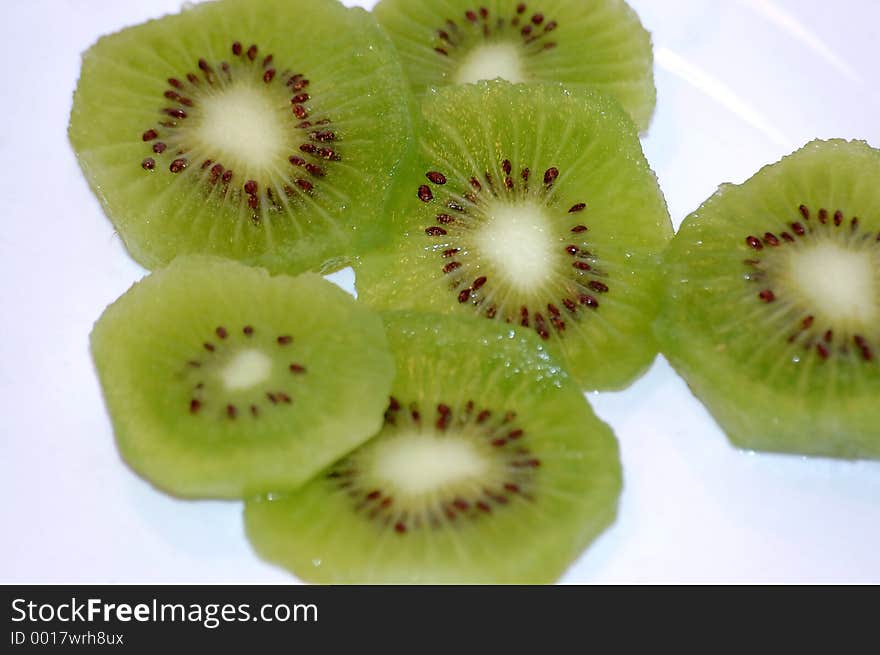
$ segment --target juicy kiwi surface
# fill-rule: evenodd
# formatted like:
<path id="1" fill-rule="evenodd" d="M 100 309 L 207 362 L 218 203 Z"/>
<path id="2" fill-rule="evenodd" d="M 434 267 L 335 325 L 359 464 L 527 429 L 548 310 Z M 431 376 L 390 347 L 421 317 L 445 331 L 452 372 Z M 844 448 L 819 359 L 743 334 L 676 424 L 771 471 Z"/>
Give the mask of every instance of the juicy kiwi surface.
<path id="1" fill-rule="evenodd" d="M 880 188 L 880 153 L 863 142 L 815 141 L 779 162 L 766 167 L 740 186 L 725 185 L 684 222 L 666 255 L 666 300 L 656 329 L 665 354 L 718 421 L 733 443 L 744 448 L 849 458 L 880 457 Z"/>
<path id="2" fill-rule="evenodd" d="M 248 537 L 261 556 L 288 569 L 304 580 L 325 583 L 544 583 L 553 581 L 614 518 L 622 480 L 617 444 L 609 428 L 595 416 L 581 393 L 534 335 L 516 333 L 505 326 L 475 319 L 392 312 L 385 315 L 388 338 L 398 368 L 383 426 L 375 437 L 292 494 L 273 494 L 246 502 L 245 518 Z"/>
<path id="3" fill-rule="evenodd" d="M 672 232 L 669 216 L 655 177 L 643 155 L 634 125 L 611 98 L 582 89 L 577 91 L 550 84 L 517 85 L 496 81 L 445 88 L 428 97 L 423 107 L 425 126 L 417 159 L 400 172 L 391 212 L 393 228 L 387 247 L 356 262 L 358 296 L 379 307 L 410 308 L 478 316 L 487 321 L 504 322 L 537 334 L 563 361 L 583 388 L 621 388 L 649 366 L 658 350 L 650 328 L 658 307 L 659 260 Z"/>
<path id="4" fill-rule="evenodd" d="M 382 0 L 374 10 L 382 26 L 391 36 L 399 52 L 412 87 L 419 95 L 436 86 L 500 78 L 513 82 L 556 81 L 569 86 L 588 85 L 615 97 L 631 115 L 641 131 L 647 128 L 653 112 L 656 94 L 653 79 L 653 59 L 650 35 L 642 26 L 636 13 L 622 0 L 480 0 Z"/>
<path id="5" fill-rule="evenodd" d="M 292 489 L 373 435 L 381 425 L 394 368 L 380 319 L 331 283 L 310 272 L 295 278 L 282 275 L 272 277 L 264 270 L 213 257 L 191 256 L 180 258 L 136 284 L 102 314 L 91 335 L 92 353 L 121 454 L 133 469 L 161 489 L 179 496 L 234 498 L 270 490 Z"/>
<path id="6" fill-rule="evenodd" d="M 410 141 L 412 103 L 393 47 L 372 16 L 361 9 L 347 9 L 335 0 L 223 0 L 190 6 L 184 11 L 103 37 L 84 54 L 68 134 L 84 173 L 134 259 L 151 269 L 183 253 L 217 254 L 282 272 L 339 268 L 347 256 L 371 245 L 382 233 L 382 209 L 391 174 Z"/>

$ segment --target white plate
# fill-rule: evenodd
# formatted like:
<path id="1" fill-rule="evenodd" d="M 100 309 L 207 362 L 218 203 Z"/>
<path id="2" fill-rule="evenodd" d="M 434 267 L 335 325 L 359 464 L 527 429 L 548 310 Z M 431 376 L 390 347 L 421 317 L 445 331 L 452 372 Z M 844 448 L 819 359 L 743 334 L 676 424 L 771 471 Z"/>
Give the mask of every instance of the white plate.
<path id="1" fill-rule="evenodd" d="M 98 2 L 34 0 L 9 4 L 0 31 L 5 70 L 0 137 L 0 187 L 5 206 L 0 234 L 0 399 L 1 582 L 212 582 L 287 583 L 295 578 L 258 560 L 244 539 L 239 503 L 176 501 L 157 492 L 130 472 L 118 458 L 87 349 L 87 334 L 102 310 L 144 273 L 126 254 L 78 169 L 64 133 L 82 51 L 100 35 L 178 9 L 178 0 Z M 563 582 L 880 582 L 880 462 L 837 462 L 735 451 L 682 381 L 660 359 L 648 375 L 624 393 L 589 395 L 599 413 L 612 425 L 621 443 L 626 482 L 618 520 L 567 573 Z M 632 0 L 655 41 L 658 108 L 644 147 L 661 181 L 676 225 L 723 181 L 739 182 L 814 137 L 862 138 L 880 147 L 880 100 L 876 67 L 880 54 L 880 5 L 874 2 L 802 0 Z"/>

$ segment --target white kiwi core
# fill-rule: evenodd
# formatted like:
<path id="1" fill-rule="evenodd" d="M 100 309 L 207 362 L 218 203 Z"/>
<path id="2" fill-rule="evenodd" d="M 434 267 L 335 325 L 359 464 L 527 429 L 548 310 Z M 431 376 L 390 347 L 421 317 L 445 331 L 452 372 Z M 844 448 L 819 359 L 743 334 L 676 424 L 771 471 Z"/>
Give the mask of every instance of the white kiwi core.
<path id="1" fill-rule="evenodd" d="M 880 313 L 878 306 L 878 288 L 875 262 L 870 252 L 853 250 L 831 242 L 822 242 L 811 247 L 796 250 L 789 256 L 787 273 L 794 289 L 812 309 L 834 325 L 847 325 L 861 329 L 876 326 Z"/>
<path id="2" fill-rule="evenodd" d="M 479 452 L 470 440 L 447 435 L 441 436 L 430 433 L 405 434 L 400 437 L 378 443 L 374 461 L 374 474 L 407 495 L 418 495 L 476 478 L 484 477 L 490 467 L 490 462 L 484 453 Z"/>
<path id="3" fill-rule="evenodd" d="M 526 82 L 527 78 L 524 72 L 519 48 L 514 43 L 492 43 L 478 46 L 468 53 L 455 73 L 455 82 L 459 84 L 473 83 L 483 80 L 503 79 L 513 83 Z"/>
<path id="4" fill-rule="evenodd" d="M 542 208 L 536 204 L 501 204 L 491 207 L 486 214 L 487 218 L 475 236 L 475 245 L 490 266 L 496 271 L 517 291 L 526 293 L 540 289 L 551 276 L 554 246 L 551 228 Z"/>
<path id="5" fill-rule="evenodd" d="M 226 390 L 241 390 L 251 388 L 267 380 L 271 373 L 272 367 L 272 359 L 261 351 L 254 349 L 248 349 L 237 352 L 219 372 Z"/>
<path id="6" fill-rule="evenodd" d="M 240 82 L 200 99 L 201 115 L 195 130 L 195 136 L 209 151 L 218 153 L 218 159 L 229 162 L 238 162 L 248 170 L 265 170 L 284 160 L 289 132 L 276 105 L 268 94 L 246 82 Z"/>

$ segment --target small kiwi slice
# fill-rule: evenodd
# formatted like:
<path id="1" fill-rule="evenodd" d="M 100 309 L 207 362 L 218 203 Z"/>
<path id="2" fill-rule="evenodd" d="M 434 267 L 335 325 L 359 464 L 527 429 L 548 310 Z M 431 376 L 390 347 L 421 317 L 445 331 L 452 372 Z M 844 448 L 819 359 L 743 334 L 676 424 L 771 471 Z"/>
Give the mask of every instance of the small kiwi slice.
<path id="1" fill-rule="evenodd" d="M 399 52 L 412 87 L 417 94 L 423 94 L 432 87 L 500 78 L 513 82 L 552 81 L 570 86 L 587 84 L 615 97 L 631 115 L 641 131 L 647 129 L 653 112 L 656 94 L 653 78 L 653 58 L 650 34 L 643 28 L 636 13 L 622 0 L 417 0 L 383 0 L 373 9 L 382 26 L 391 36 Z"/>
<path id="2" fill-rule="evenodd" d="M 880 458 L 880 189 L 880 152 L 859 141 L 816 141 L 762 170 L 740 186 L 725 185 L 684 221 L 666 256 L 666 303 L 656 327 L 664 353 L 708 408 L 734 444 L 744 448 L 849 458 Z"/>
<path id="3" fill-rule="evenodd" d="M 392 171 L 409 145 L 413 103 L 392 45 L 367 11 L 346 8 L 335 0 L 223 0 L 191 6 L 182 12 L 104 36 L 84 54 L 68 134 L 84 173 L 133 257 L 149 269 L 166 263 L 179 254 L 196 253 L 226 256 L 280 272 L 340 268 L 350 252 L 369 247 L 382 233 L 383 206 Z"/>
<path id="4" fill-rule="evenodd" d="M 425 125 L 419 158 L 400 175 L 391 217 L 394 228 L 387 247 L 356 262 L 358 296 L 378 306 L 478 315 L 534 331 L 562 356 L 574 378 L 586 389 L 623 387 L 651 364 L 658 350 L 650 328 L 658 307 L 659 260 L 673 229 L 655 177 L 643 155 L 634 125 L 613 100 L 585 89 L 568 90 L 559 85 L 517 85 L 496 81 L 447 87 L 428 97 L 424 105 Z"/>
<path id="5" fill-rule="evenodd" d="M 535 335 L 519 334 L 503 326 L 471 318 L 393 312 L 384 315 L 389 342 L 398 368 L 383 427 L 377 436 L 292 494 L 275 494 L 247 500 L 245 514 L 247 533 L 258 553 L 306 580 L 324 583 L 546 583 L 557 579 L 588 543 L 614 520 L 622 480 L 617 444 L 609 428 L 596 417 L 576 385 L 546 352 Z"/>
<path id="6" fill-rule="evenodd" d="M 380 319 L 339 288 L 315 274 L 271 277 L 265 270 L 207 256 L 187 256 L 141 280 L 105 311 L 91 332 L 91 349 L 121 454 L 134 470 L 167 492 L 184 497 L 238 498 L 267 490 L 292 489 L 370 437 L 381 426 L 394 368 Z"/>

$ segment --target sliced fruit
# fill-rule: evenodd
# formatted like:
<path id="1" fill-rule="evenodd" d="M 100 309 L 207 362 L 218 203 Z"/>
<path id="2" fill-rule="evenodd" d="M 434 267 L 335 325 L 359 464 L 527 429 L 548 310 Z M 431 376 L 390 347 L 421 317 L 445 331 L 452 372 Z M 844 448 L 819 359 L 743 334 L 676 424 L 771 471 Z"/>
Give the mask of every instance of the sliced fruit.
<path id="1" fill-rule="evenodd" d="M 647 129 L 653 112 L 656 94 L 653 79 L 653 58 L 650 34 L 643 28 L 636 13 L 622 0 L 528 0 L 490 0 L 486 3 L 467 0 L 383 0 L 375 7 L 375 14 L 396 45 L 413 89 L 419 95 L 433 87 L 501 78 L 510 82 L 558 81 L 569 87 L 588 85 L 615 97 L 631 115 L 641 131 Z"/>
<path id="2" fill-rule="evenodd" d="M 880 153 L 863 142 L 815 141 L 777 163 L 764 168 L 741 186 L 725 185 L 685 221 L 666 255 L 666 303 L 656 328 L 665 354 L 712 413 L 734 444 L 744 448 L 849 458 L 880 457 L 880 262 Z"/>
<path id="3" fill-rule="evenodd" d="M 160 488 L 178 496 L 238 498 L 265 491 L 294 488 L 374 434 L 381 424 L 394 369 L 380 319 L 336 286 L 314 274 L 270 277 L 267 271 L 216 258 L 193 256 L 178 259 L 138 283 L 105 311 L 91 334 L 92 352 L 121 454 L 134 470 Z"/>
<path id="4" fill-rule="evenodd" d="M 178 15 L 168 16 L 102 38 L 84 54 L 68 134 L 87 179 L 133 257 L 148 269 L 168 262 L 179 254 L 194 253 L 221 255 L 282 272 L 339 268 L 351 253 L 370 246 L 382 233 L 383 207 L 391 173 L 409 144 L 412 101 L 392 46 L 371 15 L 361 9 L 347 9 L 334 0 L 268 0 L 258 3 L 242 0 L 224 0 L 191 6 Z"/>
<path id="5" fill-rule="evenodd" d="M 586 389 L 621 388 L 650 366 L 658 350 L 650 328 L 659 303 L 657 296 L 661 254 L 672 234 L 671 223 L 655 177 L 644 158 L 634 126 L 612 100 L 585 90 L 569 91 L 558 85 L 513 85 L 497 81 L 442 89 L 424 103 L 425 124 L 419 159 L 401 173 L 392 212 L 393 230 L 388 247 L 356 262 L 359 297 L 380 307 L 409 308 L 474 315 L 523 327 L 538 334 L 563 359 L 573 377 Z"/>
<path id="6" fill-rule="evenodd" d="M 519 335 L 496 324 L 470 318 L 394 313 L 386 319 L 389 341 L 397 363 L 397 376 L 380 434 L 293 494 L 273 494 L 247 502 L 245 515 L 248 537 L 261 555 L 309 581 L 332 583 L 527 583 L 554 581 L 595 537 L 613 521 L 622 481 L 616 442 L 609 428 L 596 418 L 580 391 L 531 334 Z"/>

